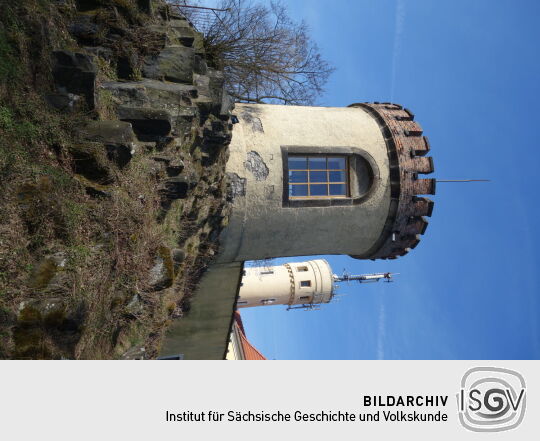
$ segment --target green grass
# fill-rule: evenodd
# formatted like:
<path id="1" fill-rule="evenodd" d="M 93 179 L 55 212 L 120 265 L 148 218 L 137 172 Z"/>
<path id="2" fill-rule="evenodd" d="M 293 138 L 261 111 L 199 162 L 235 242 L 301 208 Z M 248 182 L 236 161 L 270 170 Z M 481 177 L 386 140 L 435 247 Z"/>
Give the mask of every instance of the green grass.
<path id="1" fill-rule="evenodd" d="M 6 82 L 14 78 L 16 78 L 20 70 L 19 64 L 16 59 L 13 44 L 8 37 L 7 33 L 0 28 L 0 82 Z"/>
<path id="2" fill-rule="evenodd" d="M 0 129 L 4 130 L 5 131 L 9 131 L 13 130 L 14 124 L 12 111 L 8 107 L 2 106 L 0 106 Z"/>

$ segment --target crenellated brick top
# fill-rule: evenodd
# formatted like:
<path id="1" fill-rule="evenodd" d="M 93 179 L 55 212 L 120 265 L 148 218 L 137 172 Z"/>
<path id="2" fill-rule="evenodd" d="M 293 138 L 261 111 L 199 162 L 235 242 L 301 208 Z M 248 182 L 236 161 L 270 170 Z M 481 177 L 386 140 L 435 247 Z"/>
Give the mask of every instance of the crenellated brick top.
<path id="1" fill-rule="evenodd" d="M 419 243 L 421 234 L 425 233 L 428 223 L 424 216 L 431 216 L 433 208 L 433 202 L 429 199 L 417 195 L 435 194 L 435 179 L 419 179 L 418 174 L 428 174 L 434 171 L 433 158 L 424 156 L 430 151 L 430 145 L 419 124 L 414 121 L 414 114 L 396 103 L 353 103 L 350 107 L 361 107 L 373 116 L 380 126 L 387 145 L 390 165 L 391 202 L 389 215 L 380 238 L 373 248 L 365 255 L 351 257 L 378 259 L 394 259 L 405 254 Z"/>

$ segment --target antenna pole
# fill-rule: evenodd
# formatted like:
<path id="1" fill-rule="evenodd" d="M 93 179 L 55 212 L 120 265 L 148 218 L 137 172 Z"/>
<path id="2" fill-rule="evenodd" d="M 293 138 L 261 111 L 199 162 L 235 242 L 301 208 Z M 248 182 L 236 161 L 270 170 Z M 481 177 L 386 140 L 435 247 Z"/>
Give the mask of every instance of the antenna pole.
<path id="1" fill-rule="evenodd" d="M 456 180 L 442 180 L 436 179 L 436 181 L 437 183 L 442 182 L 491 182 L 491 180 L 485 179 L 474 179 Z"/>
<path id="2" fill-rule="evenodd" d="M 363 283 L 376 282 L 382 279 L 385 279 L 385 281 L 390 282 L 392 278 L 395 273 L 379 273 L 359 275 L 350 275 L 345 272 L 341 277 L 334 274 L 334 281 L 339 283 L 340 282 L 358 281 L 359 283 Z"/>

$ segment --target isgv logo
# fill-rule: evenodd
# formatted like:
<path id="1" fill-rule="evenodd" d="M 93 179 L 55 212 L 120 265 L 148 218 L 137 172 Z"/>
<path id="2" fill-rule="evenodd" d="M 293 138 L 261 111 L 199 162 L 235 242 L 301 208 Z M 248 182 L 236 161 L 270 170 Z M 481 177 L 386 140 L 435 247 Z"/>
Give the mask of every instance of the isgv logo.
<path id="1" fill-rule="evenodd" d="M 524 379 L 522 375 L 509 369 L 488 367 L 475 367 L 466 372 L 462 379 L 460 392 L 457 396 L 458 404 L 459 418 L 462 425 L 469 430 L 477 432 L 497 432 L 513 429 L 521 423 L 525 415 L 526 403 L 526 388 Z"/>

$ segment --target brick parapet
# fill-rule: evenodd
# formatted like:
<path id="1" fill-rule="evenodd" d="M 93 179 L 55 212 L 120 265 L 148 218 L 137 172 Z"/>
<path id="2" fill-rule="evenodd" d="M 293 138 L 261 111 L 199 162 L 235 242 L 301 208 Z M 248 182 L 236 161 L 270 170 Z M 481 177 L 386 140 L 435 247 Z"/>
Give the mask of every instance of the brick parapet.
<path id="1" fill-rule="evenodd" d="M 421 235 L 425 233 L 428 223 L 424 216 L 431 216 L 433 208 L 433 202 L 427 198 L 417 195 L 435 194 L 435 179 L 422 179 L 417 176 L 434 172 L 433 158 L 424 156 L 430 151 L 429 141 L 423 134 L 422 128 L 414 119 L 414 114 L 400 105 L 388 103 L 357 103 L 349 107 L 360 107 L 372 115 L 381 128 L 388 150 L 390 169 L 391 201 L 389 215 L 379 240 L 366 255 L 351 257 L 378 259 L 394 259 L 405 254 L 419 243 Z"/>

